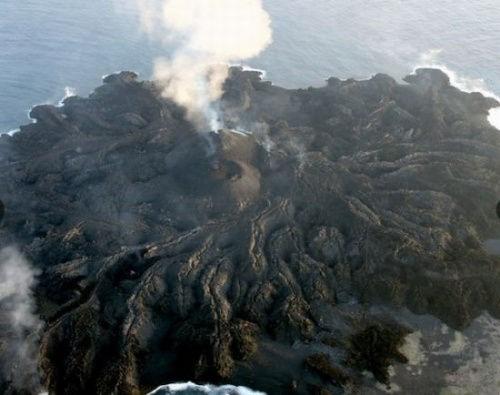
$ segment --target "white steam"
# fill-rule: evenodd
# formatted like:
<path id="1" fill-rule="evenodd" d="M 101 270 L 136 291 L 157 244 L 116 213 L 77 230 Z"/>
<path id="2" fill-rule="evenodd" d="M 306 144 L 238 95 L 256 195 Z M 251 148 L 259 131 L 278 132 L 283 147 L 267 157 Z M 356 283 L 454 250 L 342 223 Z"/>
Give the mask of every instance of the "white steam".
<path id="1" fill-rule="evenodd" d="M 178 46 L 172 57 L 156 59 L 153 76 L 162 83 L 164 96 L 173 100 L 180 105 L 186 108 L 189 119 L 200 129 L 217 130 L 221 128 L 216 103 L 223 93 L 223 85 L 228 76 L 229 64 L 242 62 L 258 55 L 272 42 L 271 16 L 263 9 L 262 0 L 136 0 L 143 28 L 150 34 L 170 43 L 174 41 Z"/>
<path id="2" fill-rule="evenodd" d="M 33 288 L 36 283 L 37 272 L 15 248 L 8 247 L 0 250 L 0 326 L 7 329 L 1 333 L 0 344 L 0 359 L 1 373 L 5 381 L 9 382 L 15 390 L 36 392 L 41 390 L 37 359 L 38 350 L 37 346 L 38 334 L 42 324 L 35 314 L 35 305 L 33 299 Z"/>
<path id="3" fill-rule="evenodd" d="M 469 78 L 461 76 L 438 61 L 438 58 L 442 50 L 438 49 L 433 49 L 421 55 L 420 63 L 416 68 L 428 67 L 431 68 L 436 68 L 440 69 L 448 75 L 451 84 L 461 90 L 468 93 L 475 92 L 481 93 L 484 96 L 493 98 L 500 102 L 500 97 L 488 89 L 484 80 L 480 79 Z M 491 125 L 500 130 L 500 107 L 497 107 L 490 110 L 488 119 Z"/>

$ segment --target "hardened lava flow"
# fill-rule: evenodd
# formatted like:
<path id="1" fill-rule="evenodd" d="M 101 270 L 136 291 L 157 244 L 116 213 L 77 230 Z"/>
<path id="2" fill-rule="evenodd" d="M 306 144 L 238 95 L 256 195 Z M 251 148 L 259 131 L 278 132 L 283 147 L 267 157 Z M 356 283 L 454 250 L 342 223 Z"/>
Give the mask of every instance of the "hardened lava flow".
<path id="1" fill-rule="evenodd" d="M 211 135 L 197 133 L 182 108 L 161 97 L 161 88 L 126 71 L 109 77 L 87 98 L 69 97 L 61 107 L 37 106 L 30 114 L 38 122 L 22 127 L 18 134 L 0 137 L 1 198 L 6 208 L 0 239 L 3 245 L 16 244 L 41 272 L 35 294 L 38 311 L 45 323 L 41 334 L 39 358 L 43 385 L 53 394 L 144 394 L 163 384 L 184 381 L 240 385 L 271 394 L 347 394 L 370 382 L 390 384 L 389 365 L 408 361 L 400 349 L 413 328 L 402 321 L 398 311 L 432 315 L 456 330 L 465 328 L 484 311 L 500 319 L 500 261 L 483 250 L 483 240 L 500 237 L 500 224 L 494 213 L 500 193 L 500 133 L 487 122 L 488 110 L 499 104 L 478 94 L 466 94 L 451 86 L 445 73 L 423 68 L 400 83 L 383 74 L 364 81 L 329 79 L 325 87 L 293 90 L 273 86 L 255 73 L 232 67 L 220 105 L 227 129 Z M 22 393 L 11 386 L 8 369 L 2 369 L 2 387 L 6 393 Z M 249 131 L 235 134 L 228 129 Z"/>

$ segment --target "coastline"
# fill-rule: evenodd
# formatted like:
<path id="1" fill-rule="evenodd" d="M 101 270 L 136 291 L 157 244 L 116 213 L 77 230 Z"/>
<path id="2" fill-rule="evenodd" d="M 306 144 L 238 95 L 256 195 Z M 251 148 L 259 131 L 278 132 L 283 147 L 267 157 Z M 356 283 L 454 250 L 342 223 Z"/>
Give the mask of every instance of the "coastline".
<path id="1" fill-rule="evenodd" d="M 428 55 L 421 56 L 421 59 L 431 59 L 431 61 L 421 61 L 414 66 L 408 74 L 411 75 L 421 68 L 427 68 L 440 70 L 447 75 L 452 86 L 466 93 L 479 93 L 485 97 L 495 99 L 499 104 L 499 106 L 490 109 L 488 119 L 491 125 L 500 131 L 500 96 L 485 86 L 484 80 L 470 78 L 459 74 L 442 63 L 433 61 L 435 51 L 431 50 Z M 42 105 L 53 105 L 57 107 L 64 105 L 64 100 L 70 97 L 77 96 L 77 89 L 67 86 L 64 89 L 64 96 L 56 103 L 47 101 L 33 105 L 26 111 L 28 120 L 34 123 L 37 121 L 31 118 L 30 114 L 33 108 Z M 262 81 L 273 82 L 267 79 L 267 71 L 262 69 L 243 64 L 235 63 L 227 65 L 230 67 L 238 67 L 245 71 L 255 72 L 259 73 Z M 11 136 L 20 131 L 20 127 L 26 125 L 21 122 L 6 131 L 0 131 L 0 136 L 5 134 Z M 331 78 L 336 78 L 334 75 L 324 79 L 323 84 L 312 85 L 298 89 L 319 88 L 326 86 L 326 81 Z M 358 82 L 369 80 L 378 73 L 374 73 L 366 78 L 360 78 L 356 79 L 350 78 L 338 79 L 342 81 L 352 80 Z M 101 81 L 105 80 L 108 76 L 116 75 L 128 70 L 119 70 L 102 76 Z M 139 78 L 140 73 L 133 71 Z"/>
<path id="2" fill-rule="evenodd" d="M 494 302 L 498 296 L 493 259 L 481 247 L 481 237 L 500 233 L 497 217 L 484 217 L 497 202 L 497 167 L 499 134 L 486 122 L 487 111 L 495 102 L 450 86 L 448 77 L 439 70 L 423 69 L 399 82 L 384 73 L 364 81 L 330 79 L 324 88 L 287 90 L 261 80 L 256 73 L 233 68 L 220 109 L 231 114 L 227 127 L 240 126 L 255 133 L 244 136 L 224 130 L 210 134 L 214 149 L 208 156 L 206 138 L 184 118 L 182 109 L 161 96 L 153 83 L 138 80 L 132 72 L 107 77 L 89 98 L 77 97 L 65 101 L 63 106 L 38 106 L 31 111 L 38 122 L 22 128 L 17 137 L 0 139 L 0 158 L 5 166 L 3 200 L 8 210 L 1 238 L 17 237 L 26 255 L 50 275 L 41 277 L 38 296 L 46 308 L 40 312 L 49 328 L 42 336 L 41 358 L 46 387 L 61 386 L 61 392 L 81 393 L 96 384 L 93 367 L 102 363 L 117 370 L 100 369 L 104 383 L 147 392 L 167 382 L 188 381 L 241 385 L 271 394 L 287 394 L 296 386 L 300 395 L 320 386 L 335 392 L 335 385 L 390 385 L 393 361 L 406 361 L 399 350 L 409 330 L 398 314 L 366 311 L 366 305 L 405 305 L 413 312 L 431 314 L 459 332 L 487 310 L 498 318 Z M 373 337 L 389 339 L 374 356 L 363 353 L 365 343 Z M 93 344 L 61 355 L 57 351 L 83 342 L 88 332 Z M 479 298 L 461 290 L 476 289 L 478 278 L 484 283 Z M 479 201 L 463 191 L 482 188 Z M 258 132 L 250 127 L 260 121 L 268 125 Z M 446 259 L 449 248 L 465 252 Z M 373 376 L 365 377 L 367 359 Z M 427 303 L 446 293 L 439 304 Z M 413 384 L 395 381 L 403 390 Z M 440 376 L 434 387 L 447 385 Z M 396 256 L 384 258 L 393 250 L 400 251 Z M 98 306 L 117 306 L 110 310 Z"/>

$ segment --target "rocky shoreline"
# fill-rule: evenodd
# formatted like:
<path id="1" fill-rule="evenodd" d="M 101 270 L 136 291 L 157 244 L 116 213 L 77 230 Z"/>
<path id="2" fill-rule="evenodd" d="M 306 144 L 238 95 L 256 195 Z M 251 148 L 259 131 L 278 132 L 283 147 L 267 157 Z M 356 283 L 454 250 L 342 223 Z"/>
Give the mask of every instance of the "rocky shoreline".
<path id="1" fill-rule="evenodd" d="M 6 209 L 0 233 L 1 246 L 16 245 L 41 273 L 35 295 L 38 313 L 45 323 L 41 335 L 39 359 L 43 385 L 52 394 L 142 394 L 168 382 L 190 381 L 240 385 L 271 394 L 329 394 L 354 393 L 366 383 L 366 372 L 372 373 L 372 384 L 390 385 L 390 365 L 408 361 L 400 351 L 408 334 L 416 330 L 399 319 L 398 308 L 435 317 L 460 332 L 484 312 L 500 319 L 500 261 L 483 250 L 483 241 L 500 237 L 500 223 L 494 214 L 500 194 L 500 132 L 487 123 L 488 110 L 499 105 L 495 100 L 454 89 L 440 70 L 420 69 L 400 84 L 386 74 L 364 81 L 329 79 L 325 87 L 294 90 L 280 88 L 260 79 L 260 73 L 233 68 L 220 106 L 227 129 L 214 133 L 200 133 L 186 120 L 183 109 L 160 97 L 160 88 L 128 71 L 108 76 L 89 98 L 71 97 L 60 107 L 39 105 L 30 112 L 36 123 L 21 127 L 19 134 L 0 136 L 0 198 Z M 4 368 L 0 384 L 5 393 L 31 393 L 30 382 L 16 389 Z M 0 331 L 0 346 L 9 340 L 7 330 Z M 372 308 L 381 305 L 391 308 L 383 313 Z"/>

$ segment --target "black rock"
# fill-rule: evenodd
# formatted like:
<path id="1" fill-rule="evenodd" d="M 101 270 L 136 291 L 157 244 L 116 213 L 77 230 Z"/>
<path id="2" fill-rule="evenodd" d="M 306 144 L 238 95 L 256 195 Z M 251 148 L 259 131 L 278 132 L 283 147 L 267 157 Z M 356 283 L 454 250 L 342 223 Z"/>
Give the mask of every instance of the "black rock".
<path id="1" fill-rule="evenodd" d="M 246 135 L 223 130 L 216 135 L 199 133 L 184 117 L 184 110 L 162 97 L 155 84 L 139 81 L 133 72 L 109 76 L 89 98 L 70 97 L 62 107 L 35 107 L 31 115 L 39 121 L 10 138 L 0 139 L 2 200 L 9 209 L 0 232 L 1 243 L 16 242 L 42 272 L 36 294 L 40 312 L 46 322 L 39 351 L 44 383 L 53 394 L 140 394 L 165 383 L 186 380 L 244 385 L 273 394 L 339 393 L 343 384 L 355 385 L 364 369 L 372 370 L 380 381 L 387 382 L 387 364 L 404 359 L 396 352 L 407 330 L 365 309 L 380 304 L 407 308 L 418 314 L 433 314 L 454 328 L 464 328 L 484 310 L 500 318 L 500 262 L 482 249 L 482 240 L 500 235 L 500 225 L 494 210 L 500 191 L 500 133 L 487 122 L 487 113 L 495 102 L 451 87 L 443 72 L 422 69 L 401 84 L 383 74 L 366 81 L 330 79 L 325 87 L 290 91 L 260 80 L 259 74 L 232 69 L 220 107 L 228 125 L 254 132 Z M 333 323 L 325 324 L 325 311 Z"/>

